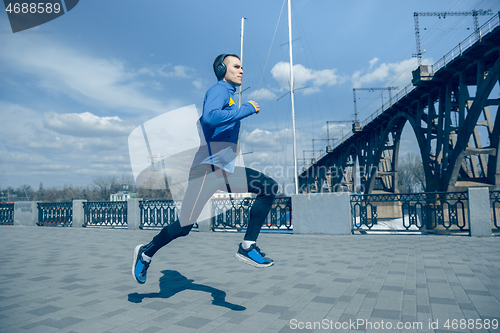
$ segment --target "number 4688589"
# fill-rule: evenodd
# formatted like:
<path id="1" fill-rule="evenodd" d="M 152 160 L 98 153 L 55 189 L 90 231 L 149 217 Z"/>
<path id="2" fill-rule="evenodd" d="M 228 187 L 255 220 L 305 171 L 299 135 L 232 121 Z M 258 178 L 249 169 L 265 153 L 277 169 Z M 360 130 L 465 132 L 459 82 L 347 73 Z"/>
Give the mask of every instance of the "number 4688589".
<path id="1" fill-rule="evenodd" d="M 9 13 L 13 13 L 17 14 L 20 13 L 27 14 L 29 13 L 34 14 L 38 13 L 39 14 L 45 13 L 49 14 L 54 13 L 59 13 L 61 9 L 60 3 L 53 3 L 55 4 L 49 3 L 9 3 L 5 10 Z"/>
<path id="2" fill-rule="evenodd" d="M 499 323 L 497 319 L 489 320 L 491 319 L 468 319 L 470 320 L 462 319 L 458 320 L 457 318 L 452 320 L 448 319 L 443 326 L 447 329 L 454 329 L 452 330 L 461 329 L 492 329 L 496 330 L 499 326 Z"/>

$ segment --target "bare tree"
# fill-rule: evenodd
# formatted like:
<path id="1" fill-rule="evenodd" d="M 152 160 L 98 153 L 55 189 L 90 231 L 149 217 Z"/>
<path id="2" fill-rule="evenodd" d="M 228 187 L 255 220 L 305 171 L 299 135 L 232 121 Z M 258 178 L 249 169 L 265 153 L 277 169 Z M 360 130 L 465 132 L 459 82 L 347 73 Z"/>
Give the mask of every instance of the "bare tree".
<path id="1" fill-rule="evenodd" d="M 39 188 L 35 193 L 35 195 L 34 200 L 39 201 L 43 201 L 46 190 L 44 187 L 42 182 L 40 182 Z"/>
<path id="2" fill-rule="evenodd" d="M 102 201 L 108 201 L 111 193 L 118 191 L 120 189 L 120 185 L 117 176 L 110 176 L 108 177 L 98 177 L 94 179 L 93 183 L 95 187 L 95 190 L 98 194 L 96 199 Z"/>
<path id="3" fill-rule="evenodd" d="M 422 160 L 420 156 L 414 153 L 408 152 L 405 156 L 398 161 L 398 186 L 399 192 L 404 193 L 425 192 L 426 187 L 424 170 Z"/>
<path id="4" fill-rule="evenodd" d="M 30 185 L 22 185 L 15 190 L 15 194 L 17 195 L 18 200 L 29 201 L 31 201 L 32 200 L 34 196 L 34 192 Z"/>

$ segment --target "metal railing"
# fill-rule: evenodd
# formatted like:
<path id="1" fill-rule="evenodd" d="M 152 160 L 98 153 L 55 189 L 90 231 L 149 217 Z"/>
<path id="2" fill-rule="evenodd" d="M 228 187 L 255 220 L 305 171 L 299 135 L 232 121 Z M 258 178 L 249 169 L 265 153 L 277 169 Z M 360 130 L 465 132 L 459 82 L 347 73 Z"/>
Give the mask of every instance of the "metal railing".
<path id="1" fill-rule="evenodd" d="M 494 233 L 500 233 L 500 191 L 489 191 L 491 207 L 492 219 L 492 229 Z"/>
<path id="2" fill-rule="evenodd" d="M 180 212 L 182 201 L 160 200 L 152 200 L 150 201 L 141 201 L 139 205 L 141 212 L 140 229 L 151 229 L 162 228 L 176 221 Z"/>
<path id="3" fill-rule="evenodd" d="M 100 227 L 123 228 L 127 228 L 127 201 L 119 201 L 115 202 L 83 202 L 84 216 L 84 227 Z"/>
<path id="4" fill-rule="evenodd" d="M 442 68 L 446 67 L 446 65 L 456 58 L 462 55 L 464 51 L 473 45 L 477 42 L 481 40 L 484 35 L 493 31 L 496 27 L 500 26 L 500 19 L 499 14 L 497 14 L 482 26 L 479 29 L 477 33 L 475 32 L 465 39 L 458 45 L 439 60 L 432 66 L 432 72 L 435 72 Z"/>
<path id="5" fill-rule="evenodd" d="M 244 231 L 248 226 L 250 215 L 250 210 L 255 200 L 254 198 L 249 198 L 245 199 L 215 199 L 211 202 L 214 215 L 212 225 L 212 230 L 229 230 Z M 261 230 L 271 232 L 271 231 L 278 232 L 289 231 L 293 230 L 292 221 L 291 197 L 280 197 L 275 199 L 271 209 L 263 225 Z"/>
<path id="6" fill-rule="evenodd" d="M 468 192 L 448 192 L 446 193 L 425 193 L 389 194 L 351 195 L 352 233 L 382 232 L 401 233 L 411 232 L 416 233 L 432 234 L 465 232 L 470 233 L 467 208 Z"/>
<path id="7" fill-rule="evenodd" d="M 68 227 L 72 225 L 73 214 L 73 206 L 72 202 L 57 202 L 53 203 L 37 203 L 38 211 L 38 226 L 61 227 Z"/>
<path id="8" fill-rule="evenodd" d="M 13 225 L 14 223 L 14 203 L 0 203 L 0 225 Z"/>

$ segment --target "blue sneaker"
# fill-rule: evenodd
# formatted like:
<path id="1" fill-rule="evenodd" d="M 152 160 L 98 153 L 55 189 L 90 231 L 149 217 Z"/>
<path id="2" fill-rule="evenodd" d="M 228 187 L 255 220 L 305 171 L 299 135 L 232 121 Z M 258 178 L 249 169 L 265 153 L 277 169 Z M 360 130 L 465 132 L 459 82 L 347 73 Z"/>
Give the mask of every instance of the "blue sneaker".
<path id="1" fill-rule="evenodd" d="M 271 259 L 265 256 L 265 253 L 261 252 L 259 248 L 257 247 L 255 243 L 251 245 L 249 249 L 245 250 L 240 243 L 238 251 L 235 256 L 240 261 L 252 265 L 252 266 L 261 268 L 264 267 L 269 267 L 274 265 L 274 261 Z"/>
<path id="2" fill-rule="evenodd" d="M 134 257 L 132 269 L 132 273 L 135 279 L 138 283 L 143 284 L 146 282 L 147 274 L 147 270 L 150 266 L 150 262 L 148 262 L 144 261 L 142 257 L 142 253 L 144 253 L 144 248 L 143 244 L 137 245 L 134 251 Z"/>

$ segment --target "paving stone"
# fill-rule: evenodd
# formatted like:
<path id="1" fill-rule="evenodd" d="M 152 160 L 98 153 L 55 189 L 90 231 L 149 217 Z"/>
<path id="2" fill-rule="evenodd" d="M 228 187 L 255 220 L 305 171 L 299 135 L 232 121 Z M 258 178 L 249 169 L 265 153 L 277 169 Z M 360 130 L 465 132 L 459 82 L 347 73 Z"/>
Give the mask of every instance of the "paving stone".
<path id="1" fill-rule="evenodd" d="M 261 234 L 258 245 L 276 261 L 275 266 L 265 269 L 257 269 L 235 261 L 234 255 L 243 233 L 194 233 L 172 243 L 155 256 L 148 272 L 148 283 L 139 286 L 131 277 L 130 266 L 134 245 L 147 242 L 158 232 L 153 230 L 129 230 L 54 228 L 0 226 L 0 251 L 6 252 L 16 247 L 16 262 L 7 257 L 0 259 L 1 267 L 9 266 L 9 272 L 0 271 L 0 332 L 217 332 L 298 332 L 290 328 L 291 320 L 318 322 L 322 320 L 345 321 L 361 319 L 413 322 L 419 321 L 427 325 L 428 321 L 453 316 L 457 319 L 500 318 L 500 242 L 498 238 L 481 238 L 422 235 L 349 235 L 345 236 Z M 108 258 L 95 262 L 95 253 L 107 253 Z"/>
<path id="2" fill-rule="evenodd" d="M 34 310 L 28 311 L 27 313 L 33 314 L 39 316 L 41 316 L 49 314 L 62 310 L 63 308 L 58 307 L 54 306 L 44 306 L 46 307 L 41 307 Z"/>

